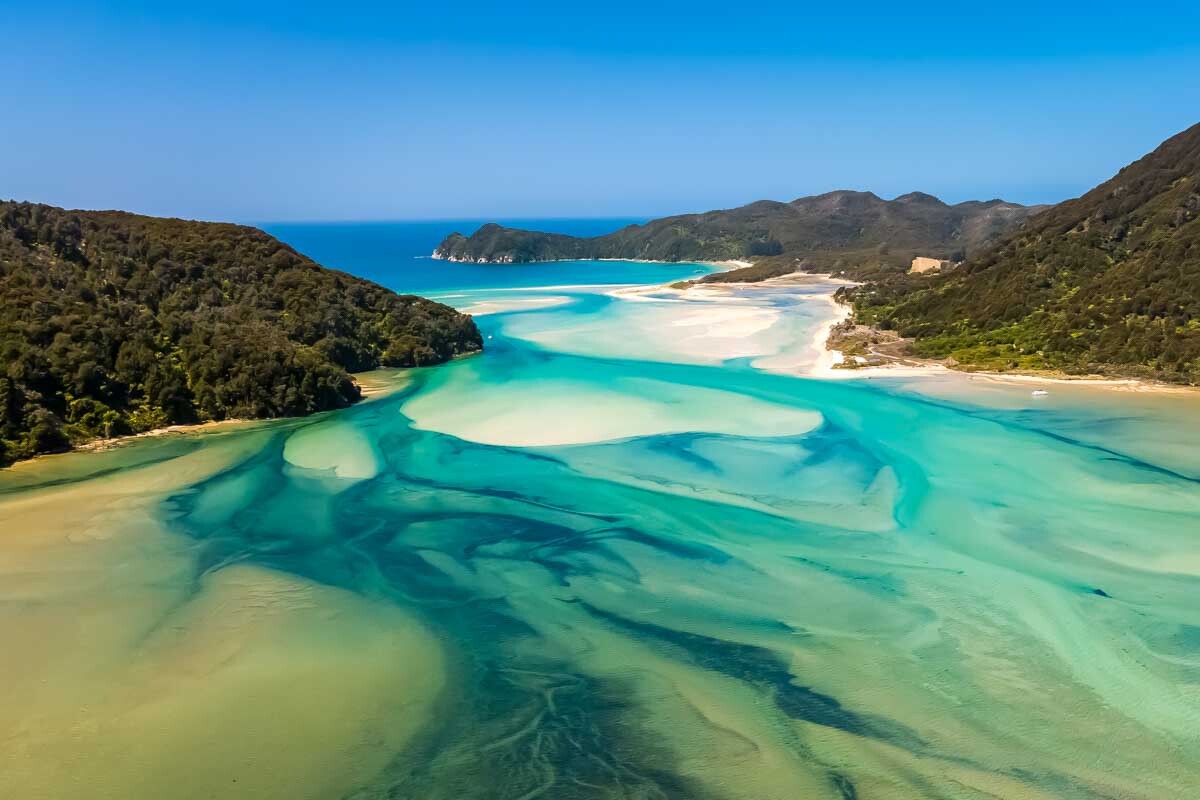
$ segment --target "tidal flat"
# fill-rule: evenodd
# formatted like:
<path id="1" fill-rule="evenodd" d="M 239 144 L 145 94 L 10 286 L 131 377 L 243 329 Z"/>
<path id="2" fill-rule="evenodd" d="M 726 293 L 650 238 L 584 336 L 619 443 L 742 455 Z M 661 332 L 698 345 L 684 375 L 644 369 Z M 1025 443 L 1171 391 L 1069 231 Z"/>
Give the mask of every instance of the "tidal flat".
<path id="1" fill-rule="evenodd" d="M 0 474 L 0 796 L 28 798 L 523 798 L 1181 798 L 1200 787 L 1200 401 L 1192 395 L 1157 396 L 1053 385 L 1045 398 L 1024 387 L 957 376 L 816 380 L 812 337 L 831 312 L 817 283 L 790 288 L 617 292 L 610 286 L 461 290 L 446 302 L 479 310 L 488 351 L 436 369 L 373 373 L 371 400 L 332 414 L 138 441 L 109 451 L 40 459 Z"/>

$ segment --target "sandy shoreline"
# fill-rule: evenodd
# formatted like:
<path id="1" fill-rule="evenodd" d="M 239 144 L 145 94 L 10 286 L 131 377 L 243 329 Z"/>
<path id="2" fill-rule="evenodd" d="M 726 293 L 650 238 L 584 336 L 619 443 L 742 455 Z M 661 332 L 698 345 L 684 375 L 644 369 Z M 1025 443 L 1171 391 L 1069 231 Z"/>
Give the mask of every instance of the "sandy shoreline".
<path id="1" fill-rule="evenodd" d="M 827 302 L 833 310 L 834 314 L 830 319 L 820 325 L 815 333 L 811 346 L 817 355 L 816 361 L 810 371 L 810 375 L 818 377 L 832 377 L 836 366 L 844 362 L 844 355 L 839 351 L 828 347 L 828 342 L 834 327 L 849 317 L 851 312 L 848 307 L 836 301 L 833 293 L 818 295 L 814 295 L 811 299 L 819 299 Z"/>
<path id="2" fill-rule="evenodd" d="M 6 468 L 15 470 L 23 465 L 36 463 L 48 458 L 76 453 L 104 452 L 142 440 L 174 435 L 191 435 L 258 423 L 264 423 L 289 419 L 301 419 L 305 417 L 280 417 L 259 419 L 234 418 L 190 424 L 177 424 L 138 433 L 106 438 L 91 439 L 62 452 L 40 454 L 13 462 Z M 372 377 L 370 373 L 357 373 L 352 376 L 359 386 L 362 396 L 362 403 L 391 393 L 406 386 L 408 381 L 394 378 L 383 380 Z"/>
<path id="3" fill-rule="evenodd" d="M 1200 391 L 1200 387 L 1132 378 L 1076 377 L 1060 377 L 1021 373 L 973 372 L 958 370 L 947 371 L 998 383 L 1048 384 L 1093 387 L 1119 391 L 1140 392 L 1168 394 L 1194 394 Z"/>
<path id="4" fill-rule="evenodd" d="M 173 435 L 188 435 L 264 421 L 236 418 L 201 423 L 172 425 L 138 433 L 106 438 L 100 438 L 89 440 L 62 452 L 44 453 L 16 461 L 1 469 L 19 469 L 26 465 L 40 463 L 46 459 L 78 453 L 87 453 L 102 452 L 114 449 L 139 441 Z"/>
<path id="5" fill-rule="evenodd" d="M 1000 383 L 1038 385 L 1086 386 L 1110 390 L 1172 394 L 1197 392 L 1200 387 L 1180 385 L 1138 378 L 1112 378 L 1101 376 L 1071 376 L 1059 374 L 1042 374 L 1023 372 L 1000 372 L 981 370 L 954 369 L 938 362 L 913 357 L 914 364 L 894 363 L 853 368 L 836 368 L 836 364 L 844 363 L 844 354 L 828 347 L 828 340 L 835 325 L 851 316 L 852 310 L 829 295 L 827 299 L 834 305 L 842 310 L 841 315 L 819 329 L 816 335 L 822 347 L 835 354 L 822 371 L 814 370 L 812 375 L 823 378 L 842 379 L 885 377 L 914 377 L 960 375 L 976 379 Z"/>
<path id="6" fill-rule="evenodd" d="M 92 440 L 75 447 L 73 451 L 100 451 L 109 449 L 134 440 L 176 434 L 187 434 L 207 431 L 260 421 L 256 420 L 240 418 L 223 419 L 191 424 L 178 424 L 139 433 L 104 439 L 98 439 Z"/>
<path id="7" fill-rule="evenodd" d="M 906 378 L 959 375 L 978 380 L 1009 384 L 1083 386 L 1120 391 L 1164 393 L 1194 393 L 1200 388 L 1134 378 L 1113 378 L 1101 376 L 1078 376 L 1016 372 L 975 371 L 952 368 L 938 362 L 912 358 L 913 363 L 895 363 L 849 368 L 838 366 L 846 362 L 844 353 L 828 346 L 833 329 L 852 315 L 852 309 L 837 300 L 832 292 L 809 295 L 804 298 L 827 303 L 833 314 L 815 330 L 809 346 L 816 357 L 814 364 L 802 373 L 808 377 L 838 380 L 866 379 L 883 377 Z M 826 282 L 841 285 L 858 285 L 853 281 L 837 278 L 829 274 L 798 272 L 758 282 L 715 284 L 711 286 L 746 288 L 789 286 L 804 282 Z M 679 290 L 668 284 L 659 286 L 631 286 L 613 290 L 608 294 L 626 299 L 650 300 L 647 294 L 671 294 L 682 296 L 688 293 L 703 292 L 712 287 L 698 283 Z"/>

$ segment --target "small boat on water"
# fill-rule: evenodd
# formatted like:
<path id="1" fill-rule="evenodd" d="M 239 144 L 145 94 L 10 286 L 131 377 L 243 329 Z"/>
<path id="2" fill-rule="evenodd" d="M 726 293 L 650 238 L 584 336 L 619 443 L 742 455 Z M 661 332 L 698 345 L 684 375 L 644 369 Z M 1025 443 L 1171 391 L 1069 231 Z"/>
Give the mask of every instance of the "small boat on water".
<path id="1" fill-rule="evenodd" d="M 1040 389 L 1031 391 L 1031 395 L 1034 397 L 1041 397 L 1048 396 L 1050 392 Z"/>

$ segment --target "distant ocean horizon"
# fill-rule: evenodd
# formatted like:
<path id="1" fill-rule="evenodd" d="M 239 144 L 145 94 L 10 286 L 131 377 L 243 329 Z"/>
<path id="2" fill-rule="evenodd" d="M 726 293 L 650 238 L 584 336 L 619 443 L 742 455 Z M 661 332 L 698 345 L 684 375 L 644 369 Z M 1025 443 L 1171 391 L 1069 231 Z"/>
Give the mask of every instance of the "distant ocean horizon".
<path id="1" fill-rule="evenodd" d="M 557 262 L 517 265 L 477 265 L 432 260 L 431 253 L 449 233 L 457 232 L 469 235 L 490 220 L 509 226 L 585 237 L 602 235 L 629 225 L 647 222 L 648 217 L 621 217 L 617 218 L 538 218 L 493 220 L 483 219 L 416 221 L 320 222 L 259 222 L 254 224 L 325 266 L 365 278 L 400 292 L 426 293 L 485 286 L 498 287 L 527 287 L 568 282 L 635 283 L 672 279 L 679 269 L 653 265 L 614 265 L 597 271 L 595 262 Z"/>

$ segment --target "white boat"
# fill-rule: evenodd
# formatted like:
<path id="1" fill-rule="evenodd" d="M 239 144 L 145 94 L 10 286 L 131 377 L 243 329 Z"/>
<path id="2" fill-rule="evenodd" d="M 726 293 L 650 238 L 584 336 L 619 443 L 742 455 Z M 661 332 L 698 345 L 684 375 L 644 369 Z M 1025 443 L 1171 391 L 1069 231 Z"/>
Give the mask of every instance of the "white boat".
<path id="1" fill-rule="evenodd" d="M 1050 392 L 1040 389 L 1031 391 L 1031 395 L 1034 397 L 1041 397 L 1048 396 Z"/>

